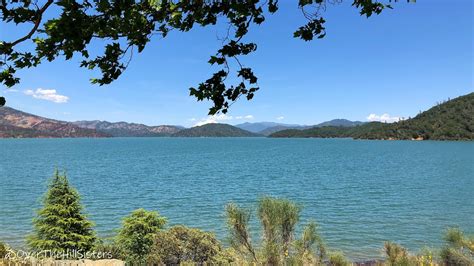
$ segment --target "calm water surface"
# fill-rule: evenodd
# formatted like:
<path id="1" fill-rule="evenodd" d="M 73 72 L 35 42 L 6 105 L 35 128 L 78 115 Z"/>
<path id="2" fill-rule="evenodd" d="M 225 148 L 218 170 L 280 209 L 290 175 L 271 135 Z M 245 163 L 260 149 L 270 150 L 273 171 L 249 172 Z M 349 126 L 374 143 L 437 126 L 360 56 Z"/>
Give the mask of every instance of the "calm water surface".
<path id="1" fill-rule="evenodd" d="M 80 192 L 88 214 L 95 223 L 97 230 L 102 237 L 112 236 L 120 225 L 120 219 L 136 208 L 157 210 L 169 219 L 170 224 L 183 224 L 215 232 L 223 241 L 226 236 L 225 220 L 223 214 L 225 204 L 232 201 L 250 207 L 255 206 L 258 197 L 264 195 L 287 197 L 303 205 L 302 222 L 316 219 L 330 248 L 342 250 L 353 259 L 380 257 L 384 240 L 393 240 L 415 250 L 425 246 L 441 246 L 441 232 L 448 226 L 459 226 L 469 233 L 474 233 L 474 142 L 359 141 L 338 139 L 195 138 L 118 138 L 113 139 L 44 139 L 0 140 L 0 240 L 18 247 L 24 244 L 24 238 L 32 229 L 31 221 L 45 191 L 48 180 L 56 167 L 67 170 L 68 176 Z M 258 233 L 258 224 L 254 221 L 253 230 Z"/>

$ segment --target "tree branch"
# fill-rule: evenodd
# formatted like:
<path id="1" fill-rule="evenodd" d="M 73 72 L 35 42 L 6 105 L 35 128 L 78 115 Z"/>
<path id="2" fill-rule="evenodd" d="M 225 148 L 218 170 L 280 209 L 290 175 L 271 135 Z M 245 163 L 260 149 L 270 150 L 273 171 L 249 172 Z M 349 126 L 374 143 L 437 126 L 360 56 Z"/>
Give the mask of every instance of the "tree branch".
<path id="1" fill-rule="evenodd" d="M 40 25 L 42 18 L 43 13 L 45 12 L 54 1 L 55 0 L 48 0 L 48 1 L 42 8 L 38 10 L 37 16 L 38 16 L 35 22 L 34 26 L 28 34 L 23 37 L 19 39 L 18 39 L 10 44 L 12 47 L 26 40 L 30 39 L 35 32 L 36 32 Z"/>

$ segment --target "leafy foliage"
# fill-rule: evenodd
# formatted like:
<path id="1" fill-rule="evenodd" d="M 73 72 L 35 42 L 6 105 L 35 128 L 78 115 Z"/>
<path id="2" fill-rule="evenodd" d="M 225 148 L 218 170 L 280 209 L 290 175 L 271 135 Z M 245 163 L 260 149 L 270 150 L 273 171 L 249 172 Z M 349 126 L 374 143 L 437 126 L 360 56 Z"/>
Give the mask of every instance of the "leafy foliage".
<path id="1" fill-rule="evenodd" d="M 270 197 L 263 197 L 259 202 L 257 212 L 260 221 L 262 225 L 262 242 L 260 248 L 256 249 L 250 238 L 250 230 L 248 225 L 251 215 L 251 211 L 243 209 L 232 203 L 226 206 L 227 222 L 230 233 L 229 238 L 233 248 L 242 256 L 248 260 L 258 264 L 273 265 L 278 265 L 287 263 L 306 264 L 321 264 L 325 255 L 324 245 L 316 229 L 316 223 L 311 223 L 305 228 L 301 239 L 295 241 L 294 234 L 300 215 L 301 207 L 294 203 L 286 199 L 281 199 Z"/>
<path id="2" fill-rule="evenodd" d="M 263 252 L 266 259 L 266 263 L 272 265 L 278 264 L 281 259 L 282 254 L 288 257 L 290 241 L 292 242 L 295 229 L 299 219 L 301 208 L 297 205 L 285 199 L 278 199 L 270 197 L 265 197 L 259 200 L 258 215 L 263 228 Z"/>
<path id="3" fill-rule="evenodd" d="M 155 35 L 165 38 L 170 31 L 188 32 L 197 25 L 205 27 L 216 24 L 220 21 L 226 21 L 229 26 L 227 35 L 223 38 L 223 45 L 207 62 L 220 68 L 211 77 L 190 90 L 190 95 L 195 96 L 199 101 L 208 100 L 214 102 L 208 113 L 214 114 L 220 111 L 226 113 L 232 102 L 243 96 L 250 101 L 258 89 L 257 78 L 252 69 L 243 65 L 238 58 L 254 52 L 257 48 L 256 43 L 243 41 L 252 25 L 261 25 L 265 20 L 265 16 L 278 11 L 278 0 L 210 1 L 134 0 L 117 1 L 101 0 L 76 1 L 72 0 L 47 0 L 40 6 L 35 1 L 25 0 L 6 1 L 0 0 L 0 19 L 5 25 L 32 24 L 30 30 L 20 39 L 0 41 L 0 55 L 3 59 L 0 63 L 0 83 L 10 87 L 20 82 L 16 74 L 17 70 L 27 68 L 36 67 L 44 61 L 52 61 L 60 57 L 70 60 L 75 56 L 82 58 L 80 66 L 91 70 L 98 69 L 101 73 L 100 77 L 91 79 L 92 83 L 101 85 L 108 84 L 115 80 L 126 70 L 135 50 L 140 54 Z M 321 14 L 329 4 L 339 3 L 343 0 L 299 0 L 297 5 L 308 22 L 294 31 L 294 37 L 307 41 L 317 38 L 322 38 L 326 35 L 325 20 Z M 359 10 L 361 16 L 369 17 L 391 7 L 388 0 L 384 3 L 376 0 L 352 0 L 352 5 Z M 234 76 L 240 81 L 230 86 L 225 82 L 230 74 L 230 60 L 239 66 Z M 103 51 L 96 55 L 90 55 L 89 47 L 95 44 L 103 45 Z M 53 17 L 45 20 L 43 14 L 50 9 L 61 10 Z M 30 40 L 35 49 L 21 49 L 21 44 Z"/>
<path id="4" fill-rule="evenodd" d="M 205 232 L 198 229 L 190 228 L 181 225 L 177 225 L 167 230 L 158 232 L 155 237 L 154 243 L 151 249 L 148 262 L 151 263 L 151 262 L 165 265 L 179 265 L 184 262 L 190 261 L 201 265 L 204 263 L 213 264 L 217 264 L 225 262 L 229 262 L 230 258 L 226 259 L 221 244 L 212 233 Z"/>
<path id="5" fill-rule="evenodd" d="M 347 266 L 351 265 L 351 264 L 347 259 L 342 252 L 333 252 L 328 255 L 329 265 L 334 266 Z"/>
<path id="6" fill-rule="evenodd" d="M 241 254 L 245 256 L 248 254 L 252 261 L 256 262 L 258 261 L 255 250 L 252 243 L 250 236 L 249 223 L 251 215 L 250 210 L 246 210 L 241 208 L 233 203 L 231 203 L 226 206 L 227 224 L 229 231 L 229 237 L 232 247 L 236 250 Z"/>
<path id="7" fill-rule="evenodd" d="M 367 139 L 413 139 L 436 140 L 474 140 L 474 93 L 471 93 L 439 104 L 413 118 L 390 124 L 377 122 L 373 122 L 353 127 L 336 127 L 332 126 L 324 127 L 318 127 L 302 130 L 284 130 L 271 134 L 270 137 L 305 137 L 328 138 L 344 138 Z"/>
<path id="8" fill-rule="evenodd" d="M 5 257 L 8 251 L 8 248 L 6 244 L 2 242 L 0 242 L 0 262 L 1 260 L 1 259 Z"/>
<path id="9" fill-rule="evenodd" d="M 79 194 L 70 184 L 65 174 L 61 174 L 56 170 L 43 201 L 44 207 L 38 211 L 38 215 L 34 220 L 34 231 L 28 240 L 28 244 L 33 250 L 40 251 L 48 250 L 53 252 L 64 253 L 75 251 L 79 251 L 86 252 L 92 249 L 96 240 L 95 232 L 93 230 L 93 225 L 82 212 L 84 207 L 80 204 L 80 198 Z"/>
<path id="10" fill-rule="evenodd" d="M 411 265 L 410 260 L 407 249 L 398 244 L 391 242 L 386 242 L 384 245 L 384 250 L 387 257 L 387 259 L 386 263 L 390 266 L 394 266 Z"/>
<path id="11" fill-rule="evenodd" d="M 6 103 L 6 99 L 4 97 L 0 97 L 0 107 L 4 106 Z"/>
<path id="12" fill-rule="evenodd" d="M 313 221 L 306 225 L 303 231 L 301 238 L 295 241 L 296 255 L 300 263 L 309 262 L 313 264 L 321 264 L 323 261 L 323 259 L 326 255 L 326 248 L 324 243 L 321 237 L 318 232 L 317 224 Z"/>
<path id="13" fill-rule="evenodd" d="M 441 251 L 440 255 L 442 260 L 445 265 L 461 265 L 459 266 L 468 265 L 474 265 L 474 236 L 469 237 L 465 236 L 461 230 L 457 228 L 449 228 L 446 232 L 444 237 L 446 244 Z"/>
<path id="14" fill-rule="evenodd" d="M 144 263 L 146 260 L 154 241 L 156 234 L 163 228 L 166 223 L 166 218 L 160 216 L 157 212 L 151 211 L 147 211 L 143 209 L 137 209 L 128 216 L 123 219 L 122 227 L 119 232 L 116 239 L 118 244 L 122 250 L 123 255 L 127 261 Z"/>
<path id="15" fill-rule="evenodd" d="M 102 240 L 104 239 L 99 239 L 96 243 L 92 251 L 96 253 L 96 254 L 100 254 L 104 257 L 102 258 L 111 259 L 120 259 L 124 257 L 121 247 L 115 242 L 110 239 Z"/>

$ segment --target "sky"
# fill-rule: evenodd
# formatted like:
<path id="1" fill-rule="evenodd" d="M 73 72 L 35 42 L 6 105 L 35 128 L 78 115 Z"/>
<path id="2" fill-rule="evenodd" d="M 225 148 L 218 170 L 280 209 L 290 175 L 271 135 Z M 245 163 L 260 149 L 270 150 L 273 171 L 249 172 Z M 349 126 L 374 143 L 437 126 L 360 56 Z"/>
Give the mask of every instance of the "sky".
<path id="1" fill-rule="evenodd" d="M 197 27 L 188 33 L 172 32 L 164 39 L 154 38 L 141 54 L 135 54 L 126 72 L 116 81 L 109 85 L 101 86 L 90 84 L 89 80 L 97 74 L 79 67 L 80 57 L 67 61 L 62 59 L 20 72 L 21 83 L 10 89 L 1 86 L 0 95 L 7 97 L 7 106 L 38 115 L 66 121 L 87 120 L 128 121 L 153 125 L 167 124 L 189 126 L 211 122 L 219 122 L 233 124 L 264 121 L 310 125 L 337 118 L 364 121 L 392 121 L 413 116 L 441 101 L 469 93 L 473 90 L 473 0 L 430 0 L 408 5 L 404 0 L 394 4 L 394 9 L 369 18 L 361 17 L 348 1 L 340 5 L 329 6 L 325 13 L 327 36 L 323 39 L 306 42 L 292 37 L 295 30 L 306 22 L 294 1 L 280 1 L 280 9 L 276 14 L 268 16 L 261 26 L 253 26 L 244 41 L 255 41 L 259 47 L 256 52 L 240 59 L 244 65 L 252 67 L 259 80 L 260 89 L 252 101 L 241 100 L 234 104 L 227 115 L 207 116 L 211 102 L 198 102 L 189 95 L 189 88 L 209 78 L 216 69 L 206 63 L 222 43 L 217 38 L 224 35 L 226 28 L 224 24 L 211 27 Z M 9 28 L 1 24 L 0 29 L 0 40 L 10 40 L 28 29 L 21 27 Z"/>

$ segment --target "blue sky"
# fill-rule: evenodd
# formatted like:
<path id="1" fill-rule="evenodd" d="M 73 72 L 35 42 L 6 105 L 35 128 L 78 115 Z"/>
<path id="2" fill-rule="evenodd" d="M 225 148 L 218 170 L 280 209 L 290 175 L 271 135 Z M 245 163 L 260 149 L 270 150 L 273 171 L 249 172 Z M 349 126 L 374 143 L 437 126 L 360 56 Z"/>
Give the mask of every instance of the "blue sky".
<path id="1" fill-rule="evenodd" d="M 207 118 L 207 111 L 211 104 L 207 102 L 197 102 L 189 94 L 188 88 L 208 78 L 214 70 L 206 61 L 219 47 L 220 41 L 216 38 L 225 34 L 225 25 L 194 29 L 188 33 L 173 32 L 164 39 L 155 38 L 141 54 L 135 55 L 127 71 L 114 83 L 101 87 L 88 83 L 95 73 L 79 67 L 80 57 L 67 61 L 60 60 L 20 72 L 22 82 L 9 91 L 5 88 L 0 89 L 0 95 L 7 96 L 8 106 L 47 117 L 64 120 L 100 120 L 138 122 L 151 125 L 174 124 L 189 126 L 207 121 L 219 121 L 232 124 L 244 122 L 275 121 L 286 123 L 313 124 L 336 118 L 366 121 L 370 113 L 377 117 L 387 113 L 391 117 L 410 117 L 432 106 L 438 101 L 459 96 L 473 91 L 473 5 L 471 0 L 442 1 L 432 0 L 408 4 L 404 1 L 395 4 L 395 9 L 370 18 L 360 17 L 356 9 L 347 3 L 329 7 L 325 14 L 328 35 L 324 39 L 307 42 L 292 38 L 293 31 L 306 22 L 293 1 L 281 1 L 279 12 L 271 16 L 260 26 L 253 27 L 246 40 L 258 43 L 258 50 L 253 54 L 241 59 L 244 64 L 252 67 L 259 78 L 260 90 L 252 101 L 240 101 L 233 105 L 227 116 Z M 12 39 L 24 28 L 4 28 L 0 29 L 0 39 Z"/>

